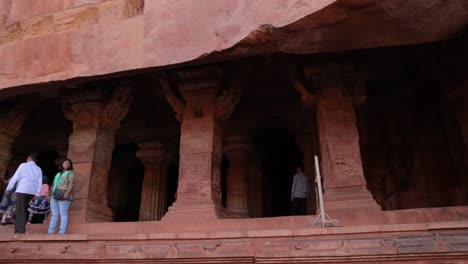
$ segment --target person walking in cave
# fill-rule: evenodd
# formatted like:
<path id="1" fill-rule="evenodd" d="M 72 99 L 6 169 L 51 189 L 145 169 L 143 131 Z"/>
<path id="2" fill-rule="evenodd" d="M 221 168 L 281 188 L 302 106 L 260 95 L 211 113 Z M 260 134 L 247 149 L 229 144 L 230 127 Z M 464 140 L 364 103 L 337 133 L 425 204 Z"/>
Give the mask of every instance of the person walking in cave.
<path id="1" fill-rule="evenodd" d="M 303 170 L 301 166 L 296 166 L 296 174 L 294 175 L 292 187 L 291 192 L 291 200 L 292 204 L 291 215 L 306 215 L 307 198 L 309 195 L 309 185 L 307 177 L 304 175 Z"/>

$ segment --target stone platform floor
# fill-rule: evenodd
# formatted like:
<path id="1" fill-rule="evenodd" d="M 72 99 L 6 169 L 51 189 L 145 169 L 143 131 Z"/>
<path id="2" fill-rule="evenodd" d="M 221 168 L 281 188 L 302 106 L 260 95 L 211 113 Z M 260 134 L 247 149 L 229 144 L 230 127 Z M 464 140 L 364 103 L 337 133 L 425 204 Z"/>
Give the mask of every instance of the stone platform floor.
<path id="1" fill-rule="evenodd" d="M 165 221 L 113 223 L 71 223 L 69 235 L 46 235 L 47 224 L 29 225 L 27 234 L 14 239 L 12 226 L 0 227 L 0 263 L 46 263 L 51 260 L 60 259 L 62 263 L 240 263 L 391 263 L 395 262 L 414 263 L 468 263 L 468 207 L 452 207 L 450 208 L 416 209 L 399 211 L 349 214 L 340 218 L 342 227 L 313 228 L 310 226 L 316 216 L 302 216 L 247 219 L 228 219 L 201 222 L 193 221 L 169 222 Z M 355 221 L 366 219 L 368 223 Z"/>

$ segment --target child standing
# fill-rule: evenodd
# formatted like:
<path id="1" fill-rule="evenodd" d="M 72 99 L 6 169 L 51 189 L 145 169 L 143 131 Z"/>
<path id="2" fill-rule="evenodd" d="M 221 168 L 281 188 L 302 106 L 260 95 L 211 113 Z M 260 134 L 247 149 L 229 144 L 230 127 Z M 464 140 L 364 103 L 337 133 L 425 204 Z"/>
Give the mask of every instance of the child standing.
<path id="1" fill-rule="evenodd" d="M 0 203 L 0 214 L 3 214 L 0 224 L 4 225 L 8 223 L 6 222 L 13 223 L 13 219 L 15 214 L 16 188 L 16 184 L 10 191 L 6 191 Z"/>
<path id="2" fill-rule="evenodd" d="M 29 216 L 27 224 L 30 224 L 34 215 L 37 214 L 43 214 L 46 216 L 50 211 L 49 194 L 50 190 L 50 186 L 48 182 L 48 178 L 47 176 L 43 176 L 42 181 L 43 182 L 40 195 L 36 200 L 31 200 L 30 204 L 30 208 L 28 209 L 29 213 Z"/>

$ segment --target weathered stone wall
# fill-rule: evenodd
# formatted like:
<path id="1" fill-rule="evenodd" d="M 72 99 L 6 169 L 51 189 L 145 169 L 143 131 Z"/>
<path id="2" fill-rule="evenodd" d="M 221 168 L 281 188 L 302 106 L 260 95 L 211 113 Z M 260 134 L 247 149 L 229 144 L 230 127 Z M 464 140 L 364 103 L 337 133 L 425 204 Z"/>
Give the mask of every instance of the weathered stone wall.
<path id="1" fill-rule="evenodd" d="M 292 0 L 288 1 L 278 0 L 265 2 L 260 0 L 252 1 L 215 1 L 211 0 L 197 1 L 93 0 L 36 1 L 24 0 L 15 1 L 5 0 L 0 5 L 0 88 L 9 87 L 24 84 L 66 79 L 78 76 L 97 75 L 138 68 L 171 64 L 191 60 L 209 52 L 229 48 L 263 24 L 273 24 L 276 28 L 285 25 L 316 11 L 333 2 L 333 0 L 309 1 Z"/>
<path id="2" fill-rule="evenodd" d="M 268 52 L 280 52 L 300 54 L 420 43 L 452 38 L 465 29 L 468 18 L 468 3 L 462 0 L 441 2 L 437 0 L 417 1 L 378 1 L 316 0 L 196 0 L 174 1 L 114 0 L 52 0 L 48 1 L 16 0 L 3 0 L 0 4 L 0 84 L 1 88 L 88 76 L 100 75 L 135 69 L 168 65 L 187 62 L 198 58 L 221 60 Z"/>

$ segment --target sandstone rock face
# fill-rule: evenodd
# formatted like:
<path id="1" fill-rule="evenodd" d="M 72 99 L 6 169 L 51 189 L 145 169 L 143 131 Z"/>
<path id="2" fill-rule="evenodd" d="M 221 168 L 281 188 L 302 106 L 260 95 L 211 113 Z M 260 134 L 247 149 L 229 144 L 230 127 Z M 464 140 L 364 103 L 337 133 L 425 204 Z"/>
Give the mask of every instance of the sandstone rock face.
<path id="1" fill-rule="evenodd" d="M 36 2 L 31 6 L 29 0 L 3 1 L 0 16 L 0 84 L 2 88 L 25 84 L 67 79 L 72 77 L 98 75 L 138 68 L 164 65 L 188 61 L 215 50 L 222 50 L 230 47 L 263 24 L 273 24 L 278 28 L 316 11 L 333 2 L 332 0 L 312 1 L 252 1 L 162 1 L 120 0 L 103 1 L 97 0 L 79 0 Z"/>
<path id="2" fill-rule="evenodd" d="M 127 0 L 73 0 L 53 1 L 5 0 L 0 2 L 0 88 L 105 74 L 135 69 L 168 65 L 187 62 L 202 57 L 209 60 L 221 60 L 267 52 L 308 53 L 418 43 L 450 38 L 461 32 L 467 23 L 468 3 L 462 0 L 446 2 L 438 0 L 422 1 L 360 1 L 358 5 L 355 1 L 339 0 L 273 0 L 269 1 L 211 0 L 161 1 Z M 446 21 L 440 17 L 451 18 Z"/>

